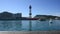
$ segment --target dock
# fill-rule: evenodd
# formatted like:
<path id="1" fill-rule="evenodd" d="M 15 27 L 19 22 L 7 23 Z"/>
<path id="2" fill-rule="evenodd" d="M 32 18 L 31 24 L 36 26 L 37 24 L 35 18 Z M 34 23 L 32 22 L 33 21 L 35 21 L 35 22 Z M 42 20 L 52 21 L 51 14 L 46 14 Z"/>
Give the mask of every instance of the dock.
<path id="1" fill-rule="evenodd" d="M 0 31 L 0 34 L 60 34 L 60 31 Z"/>

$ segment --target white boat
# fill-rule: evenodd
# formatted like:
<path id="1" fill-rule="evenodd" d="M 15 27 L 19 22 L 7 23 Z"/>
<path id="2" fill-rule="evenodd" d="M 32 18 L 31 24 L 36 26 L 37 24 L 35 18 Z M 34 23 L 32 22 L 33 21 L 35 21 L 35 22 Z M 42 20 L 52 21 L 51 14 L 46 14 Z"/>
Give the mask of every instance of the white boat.
<path id="1" fill-rule="evenodd" d="M 46 19 L 39 19 L 39 21 L 46 21 Z"/>
<path id="2" fill-rule="evenodd" d="M 49 21 L 49 23 L 53 23 L 51 18 Z"/>

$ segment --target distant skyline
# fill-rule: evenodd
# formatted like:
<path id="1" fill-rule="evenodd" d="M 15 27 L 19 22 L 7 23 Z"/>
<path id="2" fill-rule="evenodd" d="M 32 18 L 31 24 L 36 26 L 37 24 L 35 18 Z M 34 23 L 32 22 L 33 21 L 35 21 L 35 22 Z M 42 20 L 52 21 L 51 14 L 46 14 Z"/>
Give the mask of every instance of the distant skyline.
<path id="1" fill-rule="evenodd" d="M 29 17 L 29 5 L 33 6 L 32 7 L 32 16 L 39 15 L 55 15 L 53 16 L 57 15 L 55 16 L 60 16 L 60 0 L 0 0 L 0 13 L 4 11 L 7 11 L 13 13 L 22 13 L 22 16 L 27 17 Z"/>

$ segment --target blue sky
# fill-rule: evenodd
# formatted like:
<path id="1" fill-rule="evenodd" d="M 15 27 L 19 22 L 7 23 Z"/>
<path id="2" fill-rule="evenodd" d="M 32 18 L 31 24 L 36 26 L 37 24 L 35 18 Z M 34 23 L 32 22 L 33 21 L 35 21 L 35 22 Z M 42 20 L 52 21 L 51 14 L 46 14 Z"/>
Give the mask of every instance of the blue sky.
<path id="1" fill-rule="evenodd" d="M 29 5 L 33 6 L 32 7 L 32 16 L 34 16 L 38 14 L 41 15 L 53 15 L 60 16 L 60 0 L 0 0 L 0 13 L 4 11 L 7 11 L 13 13 L 22 13 L 22 16 L 28 17 L 29 15 Z"/>

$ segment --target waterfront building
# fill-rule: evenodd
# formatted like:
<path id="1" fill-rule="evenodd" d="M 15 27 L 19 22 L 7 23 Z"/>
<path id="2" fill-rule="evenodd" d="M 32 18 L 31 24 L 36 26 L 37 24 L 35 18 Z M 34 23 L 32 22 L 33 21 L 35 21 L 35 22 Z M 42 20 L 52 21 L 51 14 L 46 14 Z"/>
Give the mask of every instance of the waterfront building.
<path id="1" fill-rule="evenodd" d="M 57 17 L 58 18 L 57 16 L 47 15 L 37 15 L 33 18 L 45 19 L 51 19 L 49 18 L 54 19 Z"/>
<path id="2" fill-rule="evenodd" d="M 9 12 L 5 12 L 7 11 L 0 13 L 0 19 L 12 19 L 13 14 Z"/>
<path id="3" fill-rule="evenodd" d="M 0 14 L 0 19 L 21 19 L 22 17 L 22 13 L 19 13 L 15 14 L 5 11 L 1 13 Z"/>
<path id="4" fill-rule="evenodd" d="M 21 19 L 22 17 L 22 13 L 16 13 L 18 14 L 13 14 L 13 18 L 16 19 Z"/>

